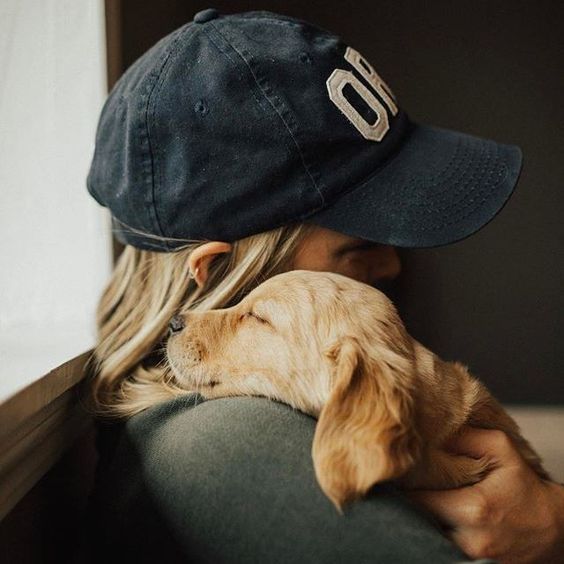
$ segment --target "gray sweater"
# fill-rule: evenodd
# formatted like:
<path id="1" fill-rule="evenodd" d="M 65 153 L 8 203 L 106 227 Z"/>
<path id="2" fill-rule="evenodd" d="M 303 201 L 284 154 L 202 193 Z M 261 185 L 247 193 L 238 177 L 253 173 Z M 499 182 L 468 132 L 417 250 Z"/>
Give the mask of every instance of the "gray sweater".
<path id="1" fill-rule="evenodd" d="M 205 401 L 198 393 L 161 404 L 133 417 L 125 423 L 99 428 L 98 448 L 100 453 L 96 483 L 90 502 L 87 544 L 95 562 L 121 558 L 125 562 L 255 563 L 259 564 L 296 563 L 390 563 L 429 564 L 470 562 L 468 558 L 441 533 L 439 525 L 415 506 L 391 483 L 375 486 L 365 498 L 346 507 L 344 516 L 339 515 L 316 482 L 311 455 L 316 420 L 282 403 L 258 397 L 223 398 Z M 474 561 L 486 564 L 494 560 Z"/>

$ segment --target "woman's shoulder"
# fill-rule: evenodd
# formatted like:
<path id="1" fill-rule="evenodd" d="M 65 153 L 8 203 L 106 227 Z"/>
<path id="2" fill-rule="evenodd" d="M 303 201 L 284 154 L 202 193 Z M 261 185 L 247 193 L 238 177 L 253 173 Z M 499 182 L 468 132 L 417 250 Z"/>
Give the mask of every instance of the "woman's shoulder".
<path id="1" fill-rule="evenodd" d="M 229 443 L 231 449 L 238 444 L 258 439 L 279 446 L 286 443 L 294 444 L 301 438 L 307 441 L 312 440 L 316 422 L 314 418 L 281 402 L 263 397 L 249 396 L 237 396 L 209 399 L 196 392 L 192 392 L 156 405 L 127 419 L 114 422 L 97 421 L 97 448 L 101 459 L 111 457 L 120 443 L 127 443 L 137 448 L 140 452 L 157 449 L 178 448 L 178 442 L 182 442 L 182 448 L 206 442 Z"/>
<path id="2" fill-rule="evenodd" d="M 310 450 L 317 420 L 283 403 L 261 397 L 229 397 L 206 400 L 198 395 L 188 395 L 153 407 L 130 418 L 121 426 L 115 452 L 95 496 L 96 518 L 92 530 L 101 549 L 119 549 L 129 556 L 139 554 L 147 562 L 174 538 L 174 550 L 192 562 L 340 562 L 344 561 L 453 562 L 464 560 L 463 555 L 425 518 L 389 485 L 379 487 L 365 502 L 354 504 L 344 517 L 338 514 L 316 483 Z"/>

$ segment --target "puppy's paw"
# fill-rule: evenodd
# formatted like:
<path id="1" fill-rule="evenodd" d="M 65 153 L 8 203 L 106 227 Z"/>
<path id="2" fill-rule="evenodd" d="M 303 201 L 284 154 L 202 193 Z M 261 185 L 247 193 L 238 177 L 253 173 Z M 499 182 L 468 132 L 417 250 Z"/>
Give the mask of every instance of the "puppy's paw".
<path id="1" fill-rule="evenodd" d="M 482 480 L 494 467 L 494 462 L 487 457 L 475 458 L 462 455 L 449 455 L 449 462 L 444 469 L 446 481 L 450 482 L 450 485 L 444 487 L 455 488 L 474 484 Z"/>
<path id="2" fill-rule="evenodd" d="M 494 467 L 494 461 L 484 456 L 478 459 L 462 455 L 453 454 L 440 450 L 435 450 L 423 459 L 421 463 L 399 480 L 400 484 L 407 489 L 448 489 L 461 487 L 474 484 L 482 480 Z"/>

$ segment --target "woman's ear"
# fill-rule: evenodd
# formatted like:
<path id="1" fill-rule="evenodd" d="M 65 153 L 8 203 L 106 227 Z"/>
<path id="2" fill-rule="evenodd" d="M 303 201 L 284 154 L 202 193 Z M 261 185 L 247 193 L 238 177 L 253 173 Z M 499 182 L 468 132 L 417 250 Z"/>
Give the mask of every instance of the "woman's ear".
<path id="1" fill-rule="evenodd" d="M 336 371 L 331 393 L 319 416 L 313 441 L 312 454 L 316 475 L 322 489 L 342 515 L 342 505 L 363 495 L 377 482 L 399 477 L 413 465 L 419 453 L 419 439 L 414 425 L 413 376 L 413 362 L 386 348 L 380 356 L 377 351 L 363 350 L 357 338 L 347 337 L 327 351 L 327 355 L 335 359 Z"/>
<path id="2" fill-rule="evenodd" d="M 214 259 L 217 254 L 232 252 L 232 244 L 227 242 L 215 241 L 211 241 L 202 244 L 191 252 L 188 258 L 189 267 L 198 286 L 203 288 L 208 276 L 208 270 L 210 262 Z"/>

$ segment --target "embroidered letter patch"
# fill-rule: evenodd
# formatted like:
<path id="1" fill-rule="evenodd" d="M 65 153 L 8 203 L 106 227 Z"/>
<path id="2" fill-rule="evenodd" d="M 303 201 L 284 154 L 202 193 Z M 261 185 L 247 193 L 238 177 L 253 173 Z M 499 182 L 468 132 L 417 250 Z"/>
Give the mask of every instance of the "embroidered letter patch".
<path id="1" fill-rule="evenodd" d="M 386 108 L 395 116 L 398 110 L 393 93 L 368 62 L 352 47 L 348 46 L 345 53 L 344 57 L 360 74 L 367 83 L 378 93 L 384 104 L 349 70 L 335 69 L 326 82 L 330 99 L 366 139 L 380 142 L 389 129 L 389 120 Z M 347 84 L 351 85 L 377 116 L 376 120 L 373 124 L 368 123 L 343 94 L 343 89 Z"/>

